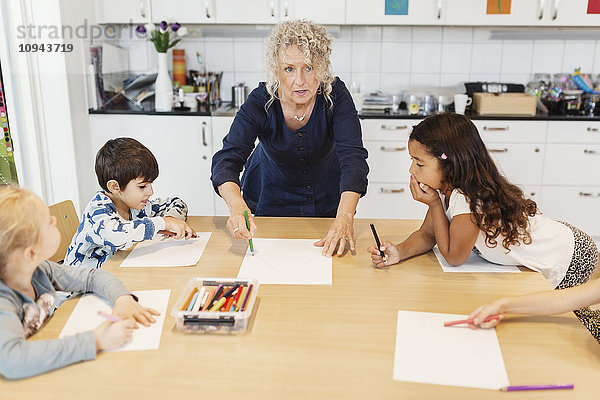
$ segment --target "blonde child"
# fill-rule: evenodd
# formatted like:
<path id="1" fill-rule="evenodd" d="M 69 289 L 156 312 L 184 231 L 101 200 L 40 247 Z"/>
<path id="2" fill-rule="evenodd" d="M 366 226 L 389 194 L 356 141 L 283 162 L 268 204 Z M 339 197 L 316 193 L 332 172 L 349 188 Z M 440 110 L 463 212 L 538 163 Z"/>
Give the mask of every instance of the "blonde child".
<path id="1" fill-rule="evenodd" d="M 583 284 L 592 275 L 598 260 L 598 251 L 594 242 L 588 235 L 572 225 L 547 218 L 540 213 L 535 202 L 524 197 L 521 189 L 507 180 L 499 171 L 489 154 L 474 124 L 464 115 L 448 113 L 426 118 L 414 128 L 409 138 L 408 147 L 412 162 L 410 169 L 410 189 L 414 199 L 429 206 L 422 226 L 404 241 L 396 245 L 385 240 L 381 247 L 385 254 L 383 259 L 375 246 L 368 247 L 373 263 L 378 267 L 394 264 L 407 258 L 427 252 L 436 244 L 445 260 L 453 266 L 459 266 L 466 261 L 473 248 L 484 258 L 496 264 L 509 265 L 523 265 L 541 273 L 556 290 Z M 581 319 L 583 314 L 576 312 Z"/>
<path id="2" fill-rule="evenodd" d="M 90 268 L 100 268 L 116 251 L 132 247 L 135 243 L 151 239 L 162 230 L 171 231 L 176 239 L 192 237 L 196 233 L 185 221 L 187 214 L 187 205 L 177 197 L 162 199 L 149 199 L 153 195 L 152 182 L 157 178 L 159 171 L 157 161 L 149 149 L 133 138 L 118 138 L 110 140 L 98 151 L 95 162 L 96 175 L 102 190 L 98 191 L 85 208 L 80 225 L 68 249 L 65 264 L 72 266 L 82 266 Z"/>
<path id="3" fill-rule="evenodd" d="M 0 188 L 0 374 L 11 379 L 29 377 L 81 361 L 94 359 L 98 351 L 117 348 L 129 339 L 138 322 L 146 326 L 156 321 L 152 315 L 160 315 L 156 310 L 142 307 L 118 279 L 106 271 L 94 269 L 66 267 L 45 260 L 56 252 L 61 237 L 56 226 L 56 218 L 50 215 L 42 200 L 28 190 L 10 187 Z M 94 330 L 55 340 L 26 340 L 40 328 L 51 315 L 56 298 L 56 290 L 69 290 L 81 292 L 95 292 L 114 303 L 113 314 L 122 318 L 120 322 L 104 322 Z"/>

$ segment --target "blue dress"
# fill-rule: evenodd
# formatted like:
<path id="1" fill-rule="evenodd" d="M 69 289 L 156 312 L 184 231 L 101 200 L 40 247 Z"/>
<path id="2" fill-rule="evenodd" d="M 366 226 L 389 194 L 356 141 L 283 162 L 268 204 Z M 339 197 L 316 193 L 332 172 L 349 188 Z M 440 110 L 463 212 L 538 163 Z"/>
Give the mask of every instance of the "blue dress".
<path id="1" fill-rule="evenodd" d="M 292 216 L 335 217 L 341 193 L 345 191 L 352 191 L 362 195 L 366 194 L 368 167 L 366 160 L 368 154 L 362 143 L 362 134 L 357 112 L 349 92 L 343 82 L 337 77 L 332 86 L 333 109 L 322 94 L 317 95 L 313 110 L 306 125 L 298 130 L 290 130 L 285 122 L 280 102 L 277 98 L 265 112 L 265 105 L 269 98 L 264 82 L 253 90 L 237 114 L 228 134 L 223 140 L 223 148 L 213 156 L 211 180 L 215 189 L 225 182 L 233 182 L 241 186 L 243 198 L 256 216 Z M 258 137 L 259 142 L 255 149 L 254 144 Z M 244 170 L 240 185 L 240 173 Z"/>

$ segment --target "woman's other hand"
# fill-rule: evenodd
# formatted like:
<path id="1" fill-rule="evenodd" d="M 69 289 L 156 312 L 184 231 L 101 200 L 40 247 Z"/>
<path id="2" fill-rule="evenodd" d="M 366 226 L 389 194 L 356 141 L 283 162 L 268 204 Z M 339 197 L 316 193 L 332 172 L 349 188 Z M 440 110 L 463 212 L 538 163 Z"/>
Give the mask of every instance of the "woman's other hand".
<path id="1" fill-rule="evenodd" d="M 351 252 L 355 252 L 355 245 L 353 225 L 353 218 L 345 215 L 339 214 L 334 221 L 325 237 L 314 243 L 315 247 L 323 247 L 322 256 L 332 257 L 337 247 L 337 255 L 342 256 L 347 246 Z"/>

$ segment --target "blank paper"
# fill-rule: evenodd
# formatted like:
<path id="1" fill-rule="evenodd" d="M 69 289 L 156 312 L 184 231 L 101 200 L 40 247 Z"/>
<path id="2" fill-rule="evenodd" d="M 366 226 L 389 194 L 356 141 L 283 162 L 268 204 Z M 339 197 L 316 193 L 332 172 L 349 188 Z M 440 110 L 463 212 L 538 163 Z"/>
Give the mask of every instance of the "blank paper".
<path id="1" fill-rule="evenodd" d="M 465 273 L 478 272 L 488 272 L 499 273 L 503 272 L 508 273 L 521 273 L 520 269 L 516 266 L 491 263 L 472 251 L 467 260 L 464 264 L 457 267 L 452 266 L 447 263 L 437 247 L 433 247 L 433 251 L 444 272 L 461 272 Z"/>
<path id="2" fill-rule="evenodd" d="M 465 326 L 444 327 L 444 322 L 469 318 L 463 315 L 402 311 L 398 311 L 397 331 L 393 380 L 488 389 L 497 389 L 509 385 L 508 379 L 495 329 L 483 329 L 473 330 Z"/>
<path id="3" fill-rule="evenodd" d="M 322 256 L 323 247 L 315 247 L 313 243 L 319 239 L 269 239 L 259 238 L 253 240 L 256 255 L 252 256 L 249 247 L 246 253 L 238 274 L 238 278 L 255 278 L 262 284 L 301 284 L 332 285 L 332 258 Z"/>
<path id="4" fill-rule="evenodd" d="M 133 292 L 139 299 L 139 303 L 145 307 L 152 308 L 160 312 L 161 316 L 155 316 L 156 322 L 149 327 L 145 327 L 138 323 L 139 328 L 134 330 L 131 339 L 122 346 L 111 351 L 125 351 L 158 349 L 170 294 L 170 289 L 165 290 L 157 290 L 139 291 Z M 110 314 L 112 313 L 112 307 L 107 300 L 94 294 L 84 294 L 78 302 L 63 329 L 59 337 L 63 337 L 72 335 L 94 329 L 106 320 L 101 316 L 97 314 L 99 310 Z"/>
<path id="5" fill-rule="evenodd" d="M 166 238 L 158 237 L 151 240 L 138 243 L 122 263 L 120 267 L 167 267 L 190 266 L 196 265 L 202 255 L 204 250 L 211 235 L 211 232 L 197 232 L 197 238 L 183 239 Z"/>

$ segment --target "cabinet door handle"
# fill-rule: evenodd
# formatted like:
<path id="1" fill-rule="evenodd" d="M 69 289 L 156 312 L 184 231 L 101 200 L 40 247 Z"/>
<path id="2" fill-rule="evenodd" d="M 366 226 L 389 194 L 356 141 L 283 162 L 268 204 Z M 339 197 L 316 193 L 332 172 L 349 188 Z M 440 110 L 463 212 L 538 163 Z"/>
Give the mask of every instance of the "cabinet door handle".
<path id="1" fill-rule="evenodd" d="M 553 9 L 552 20 L 556 20 L 557 18 L 558 11 L 559 5 L 560 0 L 553 0 Z"/>
<path id="2" fill-rule="evenodd" d="M 381 151 L 388 152 L 394 152 L 405 151 L 406 149 L 406 147 L 395 147 L 381 146 L 380 149 Z"/>
<path id="3" fill-rule="evenodd" d="M 397 189 L 388 189 L 381 187 L 379 189 L 380 194 L 381 193 L 388 194 L 399 193 L 403 193 L 404 191 L 404 189 L 403 188 Z"/>
<path id="4" fill-rule="evenodd" d="M 437 19 L 440 20 L 442 16 L 442 12 L 443 0 L 438 0 L 437 15 Z"/>
<path id="5" fill-rule="evenodd" d="M 144 3 L 145 0 L 139 0 L 139 8 L 140 14 L 142 18 L 146 18 L 146 13 Z"/>
<path id="6" fill-rule="evenodd" d="M 287 18 L 288 16 L 288 1 L 285 1 L 284 4 L 284 17 Z"/>
<path id="7" fill-rule="evenodd" d="M 273 1 L 270 3 L 271 11 L 271 17 L 275 18 L 275 3 Z"/>
<path id="8" fill-rule="evenodd" d="M 584 149 L 584 153 L 587 154 L 596 154 L 599 153 L 595 150 Z"/>
<path id="9" fill-rule="evenodd" d="M 507 131 L 509 130 L 509 126 L 501 127 L 492 127 L 484 126 L 483 130 L 484 129 L 486 131 Z"/>
<path id="10" fill-rule="evenodd" d="M 579 196 L 582 197 L 593 197 L 597 198 L 600 197 L 600 193 L 596 194 L 591 193 L 587 192 L 579 192 Z"/>
<path id="11" fill-rule="evenodd" d="M 545 0 L 538 0 L 538 13 L 537 17 L 539 21 L 540 20 L 543 18 L 545 5 Z"/>
<path id="12" fill-rule="evenodd" d="M 206 140 L 206 128 L 207 124 L 206 122 L 202 122 L 202 142 L 203 146 L 208 146 L 208 144 Z"/>
<path id="13" fill-rule="evenodd" d="M 600 132 L 600 129 L 591 127 L 587 127 L 587 132 Z"/>
<path id="14" fill-rule="evenodd" d="M 507 153 L 508 151 L 508 149 L 507 148 L 504 148 L 500 149 L 489 149 L 487 150 L 491 153 Z"/>
<path id="15" fill-rule="evenodd" d="M 211 17 L 210 7 L 210 3 L 211 2 L 207 1 L 205 3 L 205 14 L 208 19 L 212 18 Z"/>
<path id="16" fill-rule="evenodd" d="M 385 125 L 381 125 L 381 129 L 384 130 L 405 130 L 409 127 L 406 125 L 397 126 L 395 125 L 387 125 L 383 124 Z"/>

